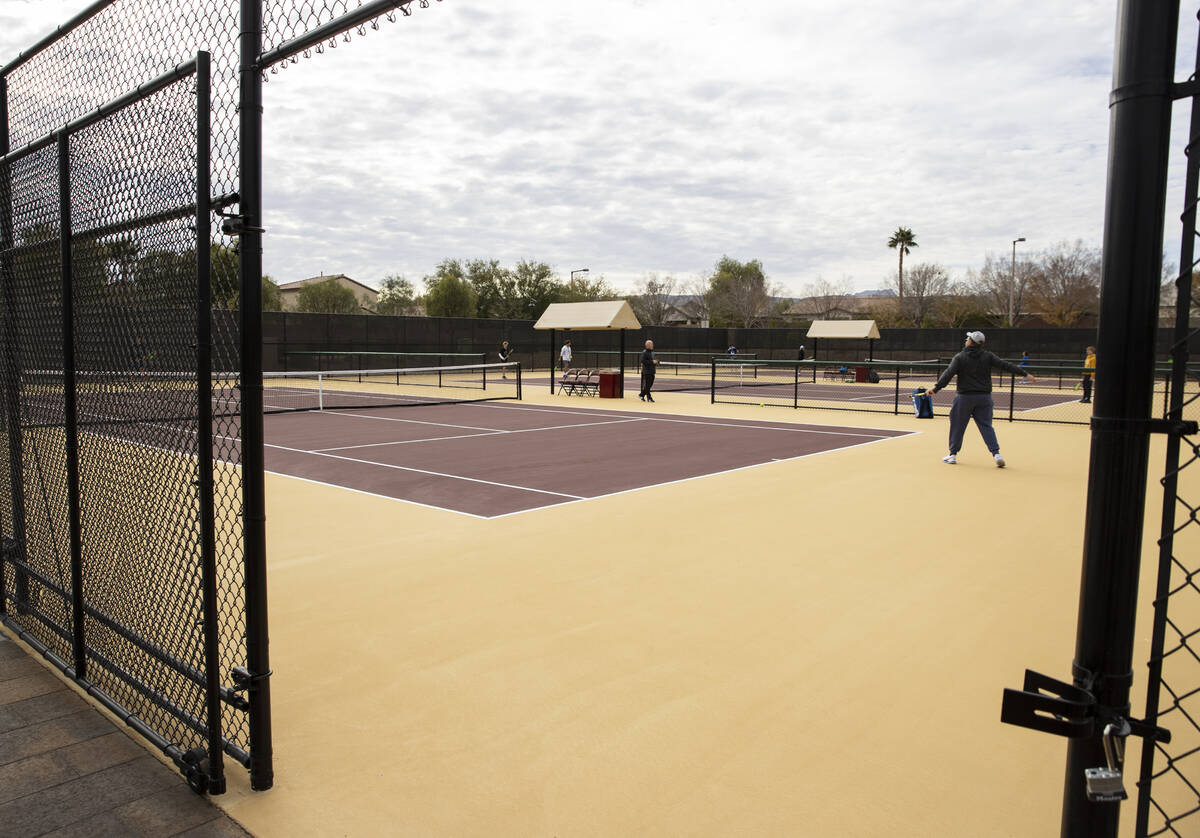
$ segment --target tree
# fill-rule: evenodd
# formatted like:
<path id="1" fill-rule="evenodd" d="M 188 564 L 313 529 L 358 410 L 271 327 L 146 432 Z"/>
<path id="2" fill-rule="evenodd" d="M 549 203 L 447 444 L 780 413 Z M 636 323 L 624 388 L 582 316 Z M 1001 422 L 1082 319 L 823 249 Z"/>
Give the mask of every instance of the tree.
<path id="1" fill-rule="evenodd" d="M 933 326 L 932 316 L 936 302 L 949 291 L 951 280 L 945 269 L 936 263 L 922 263 L 910 269 L 909 280 L 909 296 L 898 300 L 899 315 L 912 326 L 924 327 Z"/>
<path id="2" fill-rule="evenodd" d="M 563 285 L 557 280 L 551 267 L 547 263 L 521 260 L 513 270 L 516 293 L 522 301 L 530 319 L 536 319 L 551 303 L 560 302 L 564 291 Z"/>
<path id="3" fill-rule="evenodd" d="M 390 275 L 385 277 L 381 283 L 377 300 L 376 310 L 378 314 L 393 315 L 411 314 L 417 307 L 416 290 L 412 282 L 400 275 Z"/>
<path id="4" fill-rule="evenodd" d="M 957 282 L 951 284 L 946 294 L 935 303 L 933 311 L 933 319 L 936 325 L 948 327 L 961 328 L 969 326 L 985 326 L 990 325 L 985 306 L 980 298 L 974 291 L 969 282 Z"/>
<path id="5" fill-rule="evenodd" d="M 562 287 L 560 298 L 561 302 L 584 302 L 610 300 L 620 297 L 612 287 L 608 285 L 603 275 L 592 281 L 585 276 L 572 277 Z"/>
<path id="6" fill-rule="evenodd" d="M 1077 322 L 1081 317 L 1098 309 L 1100 277 L 1100 254 L 1098 249 L 1085 246 L 1081 239 L 1072 244 L 1062 242 L 1046 250 L 1042 255 L 1038 269 L 1031 281 L 1033 302 L 1044 320 L 1052 326 L 1070 326 Z"/>
<path id="7" fill-rule="evenodd" d="M 664 323 L 671 305 L 670 299 L 675 290 L 676 279 L 669 275 L 663 278 L 652 272 L 635 283 L 635 294 L 627 299 L 639 321 L 644 325 L 660 325 Z"/>
<path id="8" fill-rule="evenodd" d="M 278 284 L 268 275 L 262 275 L 262 311 L 283 311 L 282 296 Z"/>
<path id="9" fill-rule="evenodd" d="M 760 325 L 769 313 L 772 293 L 776 290 L 769 285 L 761 263 L 757 259 L 743 263 L 724 255 L 717 263 L 708 281 L 707 299 L 714 327 L 752 327 Z"/>
<path id="10" fill-rule="evenodd" d="M 914 234 L 910 228 L 898 227 L 889 240 L 888 247 L 899 251 L 898 287 L 898 296 L 903 302 L 904 292 L 903 258 L 911 249 L 917 247 Z"/>
<path id="11" fill-rule="evenodd" d="M 465 317 L 476 317 L 478 297 L 470 282 L 464 277 L 453 272 L 440 272 L 423 280 L 426 286 L 425 303 L 426 313 L 430 316 Z"/>
<path id="12" fill-rule="evenodd" d="M 460 273 L 467 278 L 476 292 L 477 302 L 476 316 L 483 318 L 496 318 L 519 319 L 528 317 L 517 292 L 515 277 L 509 270 L 501 266 L 497 260 L 474 259 L 469 261 Z"/>
<path id="13" fill-rule="evenodd" d="M 982 268 L 977 272 L 969 271 L 967 281 L 973 293 L 979 297 L 993 324 L 998 325 L 1006 322 L 1011 292 L 1014 313 L 1012 326 L 1018 325 L 1025 316 L 1021 313 L 1028 311 L 1031 281 L 1035 273 L 1035 263 L 1027 258 L 1018 258 L 1014 268 L 1011 257 L 998 257 L 988 253 Z"/>
<path id="14" fill-rule="evenodd" d="M 708 301 L 709 283 L 704 277 L 694 276 L 683 284 L 683 290 L 689 298 L 685 305 L 700 321 L 702 325 L 707 326 L 711 320 L 711 312 Z"/>
<path id="15" fill-rule="evenodd" d="M 336 279 L 332 278 L 302 286 L 298 296 L 297 311 L 315 313 L 336 313 L 347 314 L 360 312 L 360 306 L 358 300 L 350 289 L 339 284 Z"/>
<path id="16" fill-rule="evenodd" d="M 802 291 L 803 295 L 812 301 L 816 319 L 828 319 L 830 314 L 837 310 L 844 308 L 846 299 L 852 294 L 851 278 L 844 276 L 839 281 L 829 281 L 818 275 L 816 280 L 806 285 Z"/>
<path id="17" fill-rule="evenodd" d="M 240 289 L 239 256 L 236 248 L 219 243 L 212 243 L 210 247 L 210 291 L 213 308 L 235 309 L 239 307 Z"/>

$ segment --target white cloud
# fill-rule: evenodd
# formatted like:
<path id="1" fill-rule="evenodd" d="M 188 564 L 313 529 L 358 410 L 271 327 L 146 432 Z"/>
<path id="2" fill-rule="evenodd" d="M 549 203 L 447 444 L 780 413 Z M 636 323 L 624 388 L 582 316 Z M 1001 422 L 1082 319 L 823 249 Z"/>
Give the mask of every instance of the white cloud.
<path id="1" fill-rule="evenodd" d="M 1055 0 L 1039 3 L 922 0 L 906 3 L 771 0 L 743 6 L 710 0 L 443 1 L 272 75 L 265 92 L 265 269 L 282 282 L 334 270 L 371 283 L 398 271 L 417 281 L 446 256 L 545 260 L 564 274 L 583 265 L 626 288 L 647 271 L 683 274 L 704 271 L 723 255 L 762 259 L 770 277 L 797 292 L 814 278 L 851 276 L 858 288 L 877 287 L 894 271 L 895 255 L 885 242 L 897 225 L 912 227 L 921 247 L 913 254 L 961 273 L 1023 235 L 1034 250 L 1067 238 L 1099 243 L 1102 230 L 1115 3 Z M 80 3 L 48 1 L 0 6 L 0 60 L 4 60 L 79 9 Z"/>

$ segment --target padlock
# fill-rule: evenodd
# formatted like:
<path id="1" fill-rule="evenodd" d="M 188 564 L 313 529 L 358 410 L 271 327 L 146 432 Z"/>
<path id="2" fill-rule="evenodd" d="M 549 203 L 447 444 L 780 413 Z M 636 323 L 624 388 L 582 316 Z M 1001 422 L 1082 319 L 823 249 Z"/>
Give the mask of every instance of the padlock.
<path id="1" fill-rule="evenodd" d="M 1128 731 L 1127 725 L 1117 726 L 1109 723 L 1104 730 L 1102 740 L 1106 758 L 1107 766 L 1102 768 L 1085 769 L 1085 777 L 1088 800 L 1094 802 L 1117 802 L 1127 799 L 1127 794 L 1124 788 L 1122 775 L 1123 751 L 1123 739 L 1118 736 L 1122 730 Z"/>

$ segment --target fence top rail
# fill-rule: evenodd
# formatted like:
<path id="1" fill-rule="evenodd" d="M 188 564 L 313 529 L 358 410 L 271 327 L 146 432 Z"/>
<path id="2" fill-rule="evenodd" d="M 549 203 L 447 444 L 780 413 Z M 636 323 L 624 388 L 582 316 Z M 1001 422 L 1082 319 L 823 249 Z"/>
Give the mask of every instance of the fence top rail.
<path id="1" fill-rule="evenodd" d="M 0 166 L 8 165 L 22 158 L 56 143 L 60 136 L 73 134 L 112 115 L 129 106 L 146 98 L 180 80 L 197 73 L 200 61 L 199 55 L 178 65 L 173 69 L 80 117 L 53 131 L 46 135 L 0 157 Z"/>
<path id="2" fill-rule="evenodd" d="M 97 0 L 51 32 L 26 50 L 21 52 L 11 61 L 0 68 L 0 78 L 5 78 L 13 71 L 74 30 L 117 0 Z"/>

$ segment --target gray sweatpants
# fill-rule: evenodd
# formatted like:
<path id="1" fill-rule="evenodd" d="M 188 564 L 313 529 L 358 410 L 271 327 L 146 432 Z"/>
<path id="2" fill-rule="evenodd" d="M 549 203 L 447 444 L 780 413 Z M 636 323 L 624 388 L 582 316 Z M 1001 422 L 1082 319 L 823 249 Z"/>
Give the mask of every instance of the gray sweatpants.
<path id="1" fill-rule="evenodd" d="M 965 431 L 969 420 L 973 418 L 988 449 L 993 454 L 999 453 L 999 445 L 992 425 L 993 417 L 993 399 L 991 394 L 957 394 L 950 411 L 949 452 L 955 455 L 961 448 Z"/>

